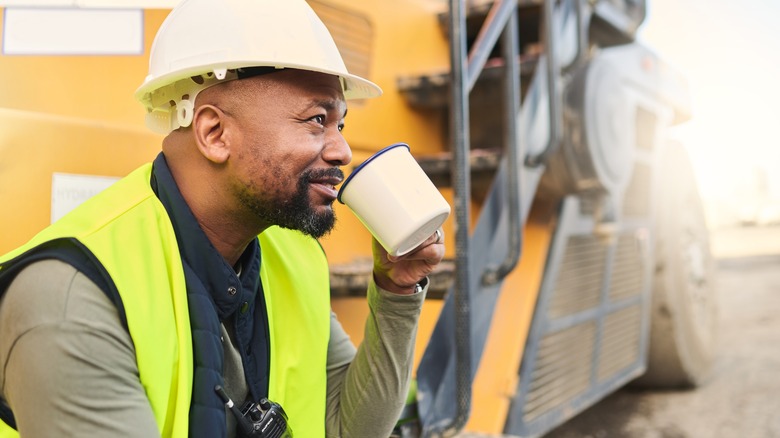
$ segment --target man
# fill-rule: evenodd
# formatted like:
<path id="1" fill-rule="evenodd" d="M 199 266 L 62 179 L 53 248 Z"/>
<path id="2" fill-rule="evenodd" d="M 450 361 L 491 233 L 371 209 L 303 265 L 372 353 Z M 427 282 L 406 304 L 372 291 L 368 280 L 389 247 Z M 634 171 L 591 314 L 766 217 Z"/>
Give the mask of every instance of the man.
<path id="1" fill-rule="evenodd" d="M 174 9 L 157 34 L 150 56 L 150 73 L 136 95 L 147 108 L 149 126 L 166 134 L 160 155 L 35 237 L 30 243 L 0 258 L 0 385 L 3 401 L 0 416 L 23 436 L 220 437 L 245 435 L 233 414 L 224 406 L 227 396 L 239 406 L 267 398 L 284 408 L 296 437 L 387 437 L 400 413 L 410 379 L 414 335 L 428 276 L 444 255 L 439 232 L 406 257 L 392 258 L 374 241 L 374 273 L 367 293 L 371 314 L 366 323 L 366 338 L 357 352 L 329 309 L 327 261 L 317 240 L 334 226 L 333 202 L 351 153 L 341 133 L 347 110 L 345 98 L 378 96 L 378 86 L 348 73 L 326 29 L 303 0 L 186 0 Z"/>

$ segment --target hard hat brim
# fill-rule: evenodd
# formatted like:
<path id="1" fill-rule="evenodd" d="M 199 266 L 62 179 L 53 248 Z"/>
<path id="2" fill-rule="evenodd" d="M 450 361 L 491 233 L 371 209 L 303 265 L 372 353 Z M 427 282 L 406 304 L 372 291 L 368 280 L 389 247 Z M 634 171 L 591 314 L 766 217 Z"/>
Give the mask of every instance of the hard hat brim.
<path id="1" fill-rule="evenodd" d="M 268 67 L 297 69 L 322 73 L 340 77 L 345 100 L 364 99 L 378 97 L 383 93 L 382 89 L 374 83 L 361 77 L 349 73 L 315 68 L 307 66 L 291 64 L 268 66 L 247 62 L 234 62 L 227 64 L 222 64 L 174 71 L 158 77 L 147 77 L 144 83 L 134 93 L 135 98 L 145 104 L 149 109 L 149 100 L 145 96 L 162 87 L 190 77 L 197 76 L 220 69 L 234 69 L 250 67 Z"/>

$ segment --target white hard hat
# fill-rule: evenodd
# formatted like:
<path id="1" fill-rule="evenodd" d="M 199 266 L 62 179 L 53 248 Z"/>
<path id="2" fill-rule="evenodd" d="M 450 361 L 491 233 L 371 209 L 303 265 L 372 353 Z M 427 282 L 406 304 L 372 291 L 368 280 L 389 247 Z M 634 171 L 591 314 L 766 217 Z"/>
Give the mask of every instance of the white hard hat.
<path id="1" fill-rule="evenodd" d="M 134 95 L 147 109 L 146 124 L 153 131 L 166 134 L 178 128 L 191 125 L 196 94 L 209 86 L 240 77 L 238 69 L 253 67 L 291 68 L 332 74 L 339 77 L 346 99 L 378 97 L 383 92 L 375 83 L 349 73 L 329 32 L 305 0 L 184 0 L 174 8 L 160 27 L 151 48 L 149 74 Z"/>

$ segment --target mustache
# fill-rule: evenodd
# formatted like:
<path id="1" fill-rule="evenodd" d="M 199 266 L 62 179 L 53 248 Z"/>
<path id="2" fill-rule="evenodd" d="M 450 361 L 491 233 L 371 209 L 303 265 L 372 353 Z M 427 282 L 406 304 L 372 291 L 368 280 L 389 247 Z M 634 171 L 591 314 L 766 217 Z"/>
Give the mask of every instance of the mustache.
<path id="1" fill-rule="evenodd" d="M 310 169 L 303 172 L 302 177 L 303 181 L 309 182 L 326 178 L 337 178 L 341 181 L 343 181 L 344 177 L 343 171 L 340 168 L 335 167 L 331 168 L 319 169 Z"/>

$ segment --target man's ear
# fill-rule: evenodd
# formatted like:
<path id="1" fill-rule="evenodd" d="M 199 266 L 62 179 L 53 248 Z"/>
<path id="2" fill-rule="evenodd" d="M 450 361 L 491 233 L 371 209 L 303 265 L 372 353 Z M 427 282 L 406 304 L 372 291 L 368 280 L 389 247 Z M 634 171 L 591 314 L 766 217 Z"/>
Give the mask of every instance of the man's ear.
<path id="1" fill-rule="evenodd" d="M 212 162 L 220 164 L 226 162 L 230 154 L 230 148 L 225 135 L 225 127 L 226 115 L 218 107 L 209 104 L 205 104 L 198 107 L 195 111 L 193 116 L 192 127 L 197 146 L 202 155 Z"/>

